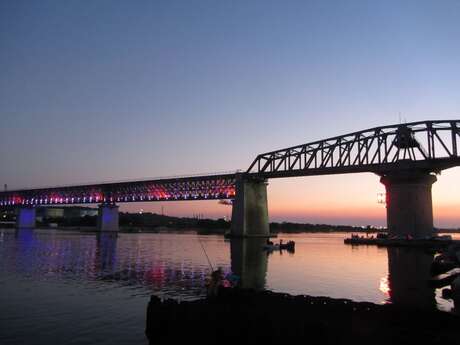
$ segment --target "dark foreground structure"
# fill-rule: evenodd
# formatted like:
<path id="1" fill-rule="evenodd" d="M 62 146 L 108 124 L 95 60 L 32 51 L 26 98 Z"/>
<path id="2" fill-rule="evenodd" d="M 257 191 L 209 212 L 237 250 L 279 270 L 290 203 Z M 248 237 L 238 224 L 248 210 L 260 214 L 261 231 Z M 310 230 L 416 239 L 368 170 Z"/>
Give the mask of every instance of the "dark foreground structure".
<path id="1" fill-rule="evenodd" d="M 266 291 L 258 292 L 252 290 L 222 289 L 218 297 L 182 303 L 172 300 L 161 301 L 158 297 L 152 296 L 147 312 L 146 334 L 151 344 L 172 344 L 185 339 L 188 343 L 207 344 L 364 344 L 460 344 L 460 317 L 440 311 L 408 309 L 392 305 L 379 305 L 363 302 L 359 303 L 348 300 L 323 297 L 294 296 Z"/>

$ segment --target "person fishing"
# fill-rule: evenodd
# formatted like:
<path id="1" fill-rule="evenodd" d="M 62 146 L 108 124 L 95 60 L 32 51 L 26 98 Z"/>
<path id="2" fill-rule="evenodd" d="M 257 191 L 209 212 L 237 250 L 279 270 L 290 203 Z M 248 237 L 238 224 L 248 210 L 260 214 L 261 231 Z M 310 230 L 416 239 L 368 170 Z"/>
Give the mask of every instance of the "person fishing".
<path id="1" fill-rule="evenodd" d="M 211 269 L 211 273 L 209 277 L 206 278 L 205 284 L 207 291 L 207 297 L 216 297 L 219 293 L 219 289 L 223 287 L 224 288 L 236 287 L 239 283 L 239 277 L 231 272 L 224 277 L 223 269 L 219 266 L 215 271 L 212 264 L 202 243 L 198 237 L 198 240 L 204 253 L 209 265 Z"/>
<path id="2" fill-rule="evenodd" d="M 221 267 L 218 267 L 217 270 L 214 270 L 213 266 L 201 241 L 198 237 L 198 240 L 204 253 L 212 272 L 209 280 L 207 277 L 205 284 L 207 291 L 207 296 L 210 297 L 214 297 L 218 295 L 218 291 L 221 285 L 222 287 L 223 283 L 223 271 Z"/>
<path id="3" fill-rule="evenodd" d="M 208 297 L 215 297 L 219 294 L 219 290 L 223 285 L 223 273 L 222 268 L 219 267 L 219 268 L 211 273 L 211 279 L 208 286 L 207 293 Z"/>

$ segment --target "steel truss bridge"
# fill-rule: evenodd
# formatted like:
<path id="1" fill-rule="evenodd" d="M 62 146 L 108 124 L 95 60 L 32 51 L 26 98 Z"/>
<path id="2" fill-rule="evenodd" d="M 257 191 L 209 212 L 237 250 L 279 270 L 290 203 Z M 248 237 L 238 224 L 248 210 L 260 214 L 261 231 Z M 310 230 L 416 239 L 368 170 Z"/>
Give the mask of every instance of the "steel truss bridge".
<path id="1" fill-rule="evenodd" d="M 460 120 L 440 120 L 438 121 L 425 121 L 379 127 L 370 129 L 261 154 L 256 157 L 246 172 L 134 181 L 19 190 L 0 192 L 0 206 L 80 204 L 93 204 L 156 201 L 234 199 L 236 191 L 236 178 L 238 173 L 248 179 L 255 178 L 262 179 L 299 176 L 368 172 L 384 175 L 400 171 L 415 170 L 430 173 L 460 165 L 459 151 L 460 147 Z"/>
<path id="2" fill-rule="evenodd" d="M 80 204 L 122 203 L 135 202 L 164 201 L 232 199 L 235 195 L 235 173 L 231 174 L 211 175 L 136 181 L 69 186 L 11 191 L 0 193 L 0 206 L 23 205 L 47 205 Z"/>
<path id="3" fill-rule="evenodd" d="M 440 170 L 460 165 L 459 149 L 460 145 L 460 120 L 448 120 L 444 121 L 427 121 L 379 127 L 279 150 L 258 155 L 246 172 L 266 178 L 366 172 L 373 172 L 381 175 L 399 170 L 418 169 L 428 172 L 439 172 Z"/>

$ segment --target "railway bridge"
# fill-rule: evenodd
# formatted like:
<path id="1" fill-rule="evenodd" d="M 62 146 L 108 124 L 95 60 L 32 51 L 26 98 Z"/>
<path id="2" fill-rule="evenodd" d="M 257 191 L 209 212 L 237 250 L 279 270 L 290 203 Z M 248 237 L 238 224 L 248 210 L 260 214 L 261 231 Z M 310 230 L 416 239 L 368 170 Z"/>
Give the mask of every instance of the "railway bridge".
<path id="1" fill-rule="evenodd" d="M 460 120 L 435 120 L 400 124 L 378 127 L 261 154 L 257 156 L 247 170 L 223 174 L 205 175 L 81 185 L 17 190 L 0 192 L 0 207 L 17 207 L 17 227 L 35 227 L 35 207 L 52 205 L 99 204 L 98 230 L 103 231 L 118 231 L 118 205 L 122 203 L 193 200 L 213 200 L 229 199 L 233 201 L 231 234 L 236 237 L 263 237 L 269 235 L 267 200 L 267 183 L 268 179 L 307 176 L 370 172 L 379 176 L 386 189 L 387 225 L 390 235 L 409 235 L 415 238 L 424 238 L 433 234 L 433 218 L 431 189 L 437 175 L 443 170 L 460 165 L 459 149 L 460 141 Z"/>

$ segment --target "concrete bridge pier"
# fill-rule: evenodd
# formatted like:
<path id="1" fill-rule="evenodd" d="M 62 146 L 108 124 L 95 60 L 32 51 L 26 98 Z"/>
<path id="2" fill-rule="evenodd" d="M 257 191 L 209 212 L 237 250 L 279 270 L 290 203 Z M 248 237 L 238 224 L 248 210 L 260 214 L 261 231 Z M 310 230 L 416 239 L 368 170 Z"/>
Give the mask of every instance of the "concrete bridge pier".
<path id="1" fill-rule="evenodd" d="M 100 204 L 98 212 L 98 222 L 97 227 L 99 232 L 118 232 L 119 228 L 119 219 L 118 206 L 114 204 Z"/>
<path id="2" fill-rule="evenodd" d="M 236 189 L 235 198 L 233 204 L 231 234 L 234 237 L 268 237 L 270 234 L 268 217 L 267 194 L 267 183 L 265 179 L 245 179 L 241 173 L 236 176 Z"/>
<path id="3" fill-rule="evenodd" d="M 404 173 L 392 173 L 381 177 L 380 182 L 385 185 L 386 191 L 387 223 L 388 230 L 390 235 L 401 236 L 405 236 L 410 235 L 412 238 L 419 239 L 428 237 L 434 235 L 433 222 L 432 199 L 432 184 L 437 180 L 435 176 L 429 173 L 415 172 L 406 172 Z"/>
<path id="4" fill-rule="evenodd" d="M 36 224 L 36 211 L 35 207 L 29 206 L 22 206 L 17 209 L 16 226 L 16 228 L 20 229 L 25 228 L 35 228 Z"/>

